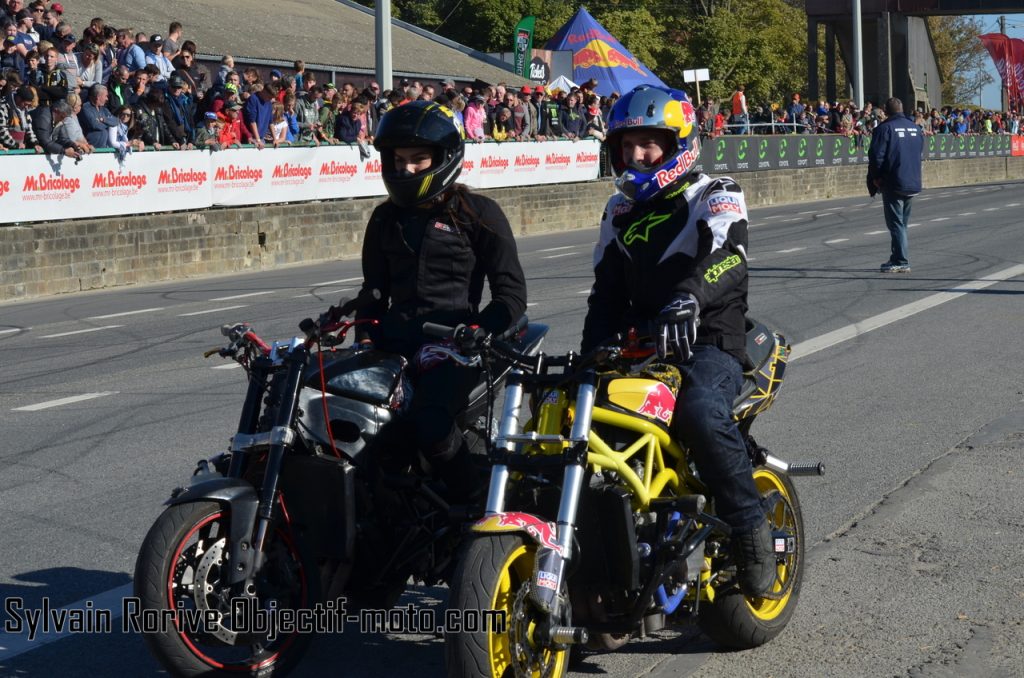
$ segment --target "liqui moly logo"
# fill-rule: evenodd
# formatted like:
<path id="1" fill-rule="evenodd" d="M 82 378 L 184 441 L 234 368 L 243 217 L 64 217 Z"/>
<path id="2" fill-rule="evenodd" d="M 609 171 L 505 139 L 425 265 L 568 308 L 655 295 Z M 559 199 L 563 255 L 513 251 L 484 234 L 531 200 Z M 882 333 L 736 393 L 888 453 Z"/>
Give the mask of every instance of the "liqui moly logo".
<path id="1" fill-rule="evenodd" d="M 545 162 L 546 166 L 568 166 L 571 161 L 571 157 L 567 155 L 564 155 L 553 153 L 546 155 Z"/>
<path id="2" fill-rule="evenodd" d="M 639 414 L 662 421 L 666 424 L 670 423 L 676 402 L 676 399 L 672 392 L 665 384 L 658 382 L 649 389 L 643 404 L 635 411 Z"/>
<path id="3" fill-rule="evenodd" d="M 535 156 L 525 155 L 518 155 L 515 159 L 514 166 L 518 168 L 536 169 L 540 164 L 540 158 Z"/>

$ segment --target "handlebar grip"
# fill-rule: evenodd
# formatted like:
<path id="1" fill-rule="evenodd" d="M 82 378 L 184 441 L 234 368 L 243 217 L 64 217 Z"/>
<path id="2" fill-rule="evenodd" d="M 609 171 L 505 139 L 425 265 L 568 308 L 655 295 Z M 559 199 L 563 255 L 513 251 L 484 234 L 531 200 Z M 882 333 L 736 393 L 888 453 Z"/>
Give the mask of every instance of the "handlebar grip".
<path id="1" fill-rule="evenodd" d="M 820 476 L 825 474 L 825 464 L 821 462 L 794 462 L 789 464 L 787 474 L 793 476 Z"/>
<path id="2" fill-rule="evenodd" d="M 455 329 L 452 327 L 430 322 L 427 322 L 423 324 L 422 330 L 425 335 L 441 338 L 446 338 L 451 337 Z"/>

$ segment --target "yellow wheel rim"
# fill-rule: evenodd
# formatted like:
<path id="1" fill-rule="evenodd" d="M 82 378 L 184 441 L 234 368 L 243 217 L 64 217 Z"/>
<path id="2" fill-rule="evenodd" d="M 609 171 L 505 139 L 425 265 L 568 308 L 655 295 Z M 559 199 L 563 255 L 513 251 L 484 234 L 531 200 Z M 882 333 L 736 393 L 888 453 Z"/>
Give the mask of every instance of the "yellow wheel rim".
<path id="1" fill-rule="evenodd" d="M 521 586 L 531 580 L 536 552 L 535 546 L 520 545 L 509 554 L 499 573 L 494 595 L 490 605 L 491 609 L 502 611 L 507 621 L 504 633 L 488 633 L 492 678 L 511 678 L 515 673 L 514 667 L 515 657 L 512 646 L 511 632 L 513 628 L 514 602 Z M 530 674 L 532 678 L 560 678 L 565 675 L 568 657 L 568 650 L 555 653 L 553 669 L 544 677 L 539 670 L 535 670 Z M 551 650 L 545 650 L 543 656 L 543 664 L 547 665 L 551 659 Z M 520 639 L 520 642 L 531 642 L 526 639 Z M 531 621 L 530 628 L 535 627 Z"/>
<path id="2" fill-rule="evenodd" d="M 746 598 L 747 604 L 753 615 L 759 619 L 767 621 L 778 617 L 789 603 L 792 591 L 788 578 L 795 574 L 797 553 L 789 554 L 777 565 L 776 578 L 770 593 L 777 594 L 786 589 L 786 594 L 776 598 Z M 772 530 L 784 529 L 794 534 L 798 531 L 791 508 L 793 499 L 789 494 L 786 486 L 776 474 L 764 468 L 755 470 L 754 475 L 755 484 L 762 496 L 778 491 L 785 501 L 778 501 L 768 518 Z"/>

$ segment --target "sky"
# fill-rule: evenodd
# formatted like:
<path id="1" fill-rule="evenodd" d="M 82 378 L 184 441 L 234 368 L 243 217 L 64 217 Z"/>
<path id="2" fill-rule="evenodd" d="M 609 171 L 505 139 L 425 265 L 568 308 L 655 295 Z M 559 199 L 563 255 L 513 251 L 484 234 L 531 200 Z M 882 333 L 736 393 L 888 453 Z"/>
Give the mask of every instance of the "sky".
<path id="1" fill-rule="evenodd" d="M 993 61 L 985 52 L 986 69 L 993 78 L 993 82 L 983 88 L 981 96 L 981 107 L 988 109 L 997 109 L 1001 107 L 1000 88 L 1000 80 Z M 1006 21 L 1007 25 L 1006 32 L 1009 37 L 1024 39 L 1024 14 L 1006 14 Z M 984 33 L 999 33 L 998 15 L 980 15 L 974 18 L 980 19 L 984 26 Z M 979 103 L 975 101 L 971 103 Z"/>

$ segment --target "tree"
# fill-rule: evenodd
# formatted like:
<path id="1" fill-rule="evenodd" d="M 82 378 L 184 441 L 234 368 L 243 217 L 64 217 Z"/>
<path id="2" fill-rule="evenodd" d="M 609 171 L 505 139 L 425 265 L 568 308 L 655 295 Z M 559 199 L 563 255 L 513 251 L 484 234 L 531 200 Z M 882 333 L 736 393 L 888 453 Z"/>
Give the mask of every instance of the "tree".
<path id="1" fill-rule="evenodd" d="M 984 30 L 983 22 L 979 19 L 965 16 L 940 16 L 927 19 L 938 62 L 939 71 L 942 78 L 942 101 L 949 104 L 964 104 L 976 99 L 978 94 L 983 86 L 993 81 L 992 77 L 986 72 L 985 67 L 989 60 L 988 54 L 978 37 Z"/>

